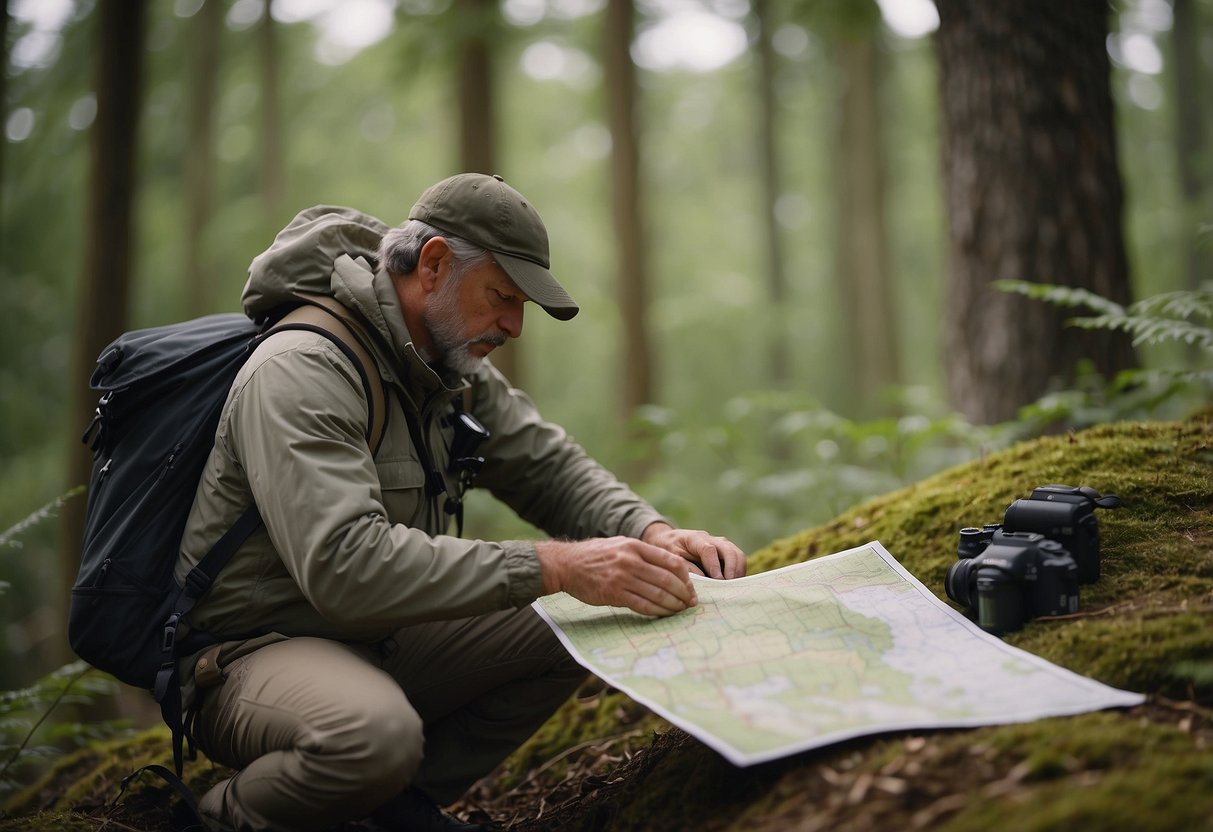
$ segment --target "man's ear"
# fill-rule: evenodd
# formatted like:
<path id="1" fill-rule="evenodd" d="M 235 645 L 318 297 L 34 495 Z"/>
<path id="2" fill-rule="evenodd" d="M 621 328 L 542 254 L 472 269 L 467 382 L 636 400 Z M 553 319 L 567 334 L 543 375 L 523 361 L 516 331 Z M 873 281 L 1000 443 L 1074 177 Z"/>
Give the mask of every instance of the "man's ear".
<path id="1" fill-rule="evenodd" d="M 435 290 L 439 281 L 449 267 L 451 251 L 447 242 L 441 235 L 430 239 L 423 245 L 419 255 L 418 264 L 416 269 L 421 288 L 428 294 Z"/>

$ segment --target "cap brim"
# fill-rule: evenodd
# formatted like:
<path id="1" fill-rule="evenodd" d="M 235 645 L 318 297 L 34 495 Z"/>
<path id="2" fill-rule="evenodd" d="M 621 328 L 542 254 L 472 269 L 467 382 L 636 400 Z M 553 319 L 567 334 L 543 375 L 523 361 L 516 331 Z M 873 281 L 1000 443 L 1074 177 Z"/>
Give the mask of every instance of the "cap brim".
<path id="1" fill-rule="evenodd" d="M 528 298 L 543 308 L 549 315 L 560 320 L 569 320 L 578 313 L 579 307 L 569 294 L 546 268 L 529 260 L 494 251 L 493 256 L 503 269 Z"/>

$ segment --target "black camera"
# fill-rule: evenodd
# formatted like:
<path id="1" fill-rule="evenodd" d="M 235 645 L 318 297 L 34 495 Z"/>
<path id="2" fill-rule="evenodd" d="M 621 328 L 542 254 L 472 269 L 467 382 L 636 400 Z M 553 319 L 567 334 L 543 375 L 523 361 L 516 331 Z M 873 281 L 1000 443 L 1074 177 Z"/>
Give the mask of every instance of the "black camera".
<path id="1" fill-rule="evenodd" d="M 958 547 L 959 561 L 948 568 L 944 587 L 952 600 L 977 612 L 980 627 L 998 635 L 1021 628 L 1026 621 L 1038 616 L 1072 613 L 1078 611 L 1078 584 L 1094 583 L 1100 575 L 1099 534 L 1094 508 L 1118 508 L 1122 501 L 1113 493 L 1102 497 L 1094 488 L 1050 485 L 1036 487 L 1029 498 L 1014 501 L 1006 510 L 1003 523 L 961 529 Z"/>
<path id="2" fill-rule="evenodd" d="M 962 529 L 958 553 L 961 558 L 947 569 L 945 586 L 948 596 L 961 605 L 976 610 L 980 628 L 997 635 L 1020 629 L 1026 621 L 1039 616 L 1059 615 L 1077 612 L 1079 602 L 1078 565 L 1061 544 L 1034 532 L 1006 532 L 994 525 L 982 529 L 970 528 Z"/>
<path id="3" fill-rule="evenodd" d="M 1121 505 L 1121 499 L 1113 494 L 1102 496 L 1095 489 L 1085 486 L 1046 485 L 1035 488 L 1029 498 L 1015 501 L 1006 509 L 1002 529 L 1009 532 L 1021 531 L 1038 533 L 1049 539 L 1059 542 L 1068 551 L 1078 565 L 1080 584 L 1094 583 L 1100 575 L 1099 537 L 1098 524 L 1094 511 L 1096 507 L 1115 508 Z"/>

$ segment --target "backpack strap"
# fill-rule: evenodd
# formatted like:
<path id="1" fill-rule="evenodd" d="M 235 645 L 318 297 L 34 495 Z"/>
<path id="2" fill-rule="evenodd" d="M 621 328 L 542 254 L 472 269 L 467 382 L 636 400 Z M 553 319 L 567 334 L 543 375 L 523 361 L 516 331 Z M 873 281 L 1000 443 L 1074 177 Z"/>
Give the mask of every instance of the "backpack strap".
<path id="1" fill-rule="evenodd" d="M 373 455 L 378 451 L 386 429 L 387 413 L 385 386 L 376 361 L 367 345 L 368 338 L 365 328 L 356 321 L 345 306 L 330 296 L 306 295 L 303 304 L 290 311 L 265 333 L 264 338 L 280 331 L 293 330 L 312 331 L 327 337 L 349 358 L 359 373 L 370 412 L 367 439 Z"/>

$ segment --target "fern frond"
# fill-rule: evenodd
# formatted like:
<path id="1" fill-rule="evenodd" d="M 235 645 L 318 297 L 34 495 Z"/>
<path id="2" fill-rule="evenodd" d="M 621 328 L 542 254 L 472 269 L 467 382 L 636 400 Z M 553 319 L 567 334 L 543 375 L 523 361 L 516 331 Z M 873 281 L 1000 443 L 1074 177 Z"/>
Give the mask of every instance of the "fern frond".
<path id="1" fill-rule="evenodd" d="M 1132 334 L 1134 347 L 1144 344 L 1155 344 L 1167 341 L 1180 341 L 1204 349 L 1213 350 L 1213 329 L 1183 320 L 1132 315 L 1103 315 L 1095 317 L 1071 319 L 1068 323 L 1077 327 L 1090 330 L 1117 330 Z"/>
<path id="2" fill-rule="evenodd" d="M 1125 315 L 1125 308 L 1084 288 L 1038 283 L 1019 280 L 996 280 L 992 285 L 999 290 L 1023 295 L 1033 299 L 1046 301 L 1055 305 L 1067 307 L 1085 307 L 1095 312 L 1107 315 Z"/>
<path id="3" fill-rule="evenodd" d="M 64 494 L 54 499 L 0 534 L 0 548 L 11 546 L 15 548 L 20 548 L 21 544 L 17 538 L 30 528 L 49 518 L 70 499 L 85 492 L 87 487 L 82 485 L 73 488 Z"/>
<path id="4" fill-rule="evenodd" d="M 1207 284 L 1198 290 L 1187 290 L 1164 293 L 1145 298 L 1131 305 L 1128 314 L 1135 316 L 1163 315 L 1175 318 L 1187 319 L 1197 317 L 1213 320 L 1213 284 Z"/>

